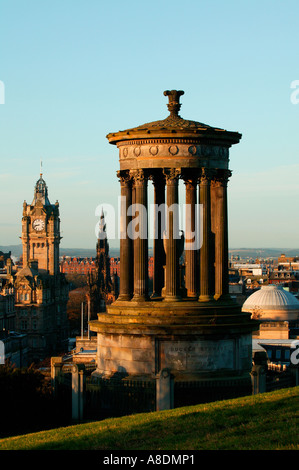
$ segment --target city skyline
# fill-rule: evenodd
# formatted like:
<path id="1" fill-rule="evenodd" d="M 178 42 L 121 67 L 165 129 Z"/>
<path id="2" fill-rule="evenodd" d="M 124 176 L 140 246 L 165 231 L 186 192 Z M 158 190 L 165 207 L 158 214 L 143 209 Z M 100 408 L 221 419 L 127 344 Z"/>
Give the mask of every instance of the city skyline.
<path id="1" fill-rule="evenodd" d="M 13 0 L 0 6 L 1 71 L 0 80 L 5 88 L 5 102 L 0 105 L 1 165 L 0 177 L 1 189 L 0 208 L 1 218 L 0 245 L 15 245 L 20 243 L 23 200 L 31 203 L 35 184 L 39 177 L 41 159 L 43 176 L 47 184 L 51 203 L 60 202 L 62 248 L 94 248 L 96 241 L 95 226 L 99 219 L 101 207 L 108 203 L 116 208 L 120 190 L 116 172 L 118 168 L 118 151 L 105 139 L 108 133 L 165 118 L 168 114 L 163 90 L 175 88 L 184 90 L 180 115 L 186 119 L 195 120 L 243 134 L 240 144 L 230 151 L 230 167 L 233 173 L 228 186 L 229 208 L 229 248 L 248 247 L 296 248 L 299 228 L 295 202 L 299 195 L 298 177 L 299 173 L 297 132 L 299 113 L 296 91 L 297 83 L 296 53 L 298 4 L 294 1 L 279 3 L 254 1 L 240 7 L 236 1 L 225 2 L 187 1 L 182 9 L 181 2 L 152 2 L 148 9 L 136 1 L 106 3 L 90 0 L 84 4 L 79 1 L 25 2 Z M 109 240 L 111 248 L 119 246 L 117 240 Z"/>

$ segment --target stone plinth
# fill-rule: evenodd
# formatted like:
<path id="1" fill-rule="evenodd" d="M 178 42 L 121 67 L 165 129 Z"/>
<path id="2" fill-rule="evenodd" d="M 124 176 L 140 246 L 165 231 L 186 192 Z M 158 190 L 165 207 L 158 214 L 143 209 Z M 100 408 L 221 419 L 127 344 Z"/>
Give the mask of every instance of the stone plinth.
<path id="1" fill-rule="evenodd" d="M 175 385 L 184 384 L 184 390 L 192 383 L 193 390 L 189 391 L 188 403 L 196 403 L 198 390 L 202 385 L 208 394 L 208 385 L 223 379 L 230 380 L 230 392 L 234 397 L 240 387 L 249 395 L 251 384 L 250 380 L 252 339 L 252 326 L 250 315 L 241 313 L 240 308 L 232 302 L 218 304 L 212 303 L 199 306 L 197 301 L 170 302 L 156 301 L 143 302 L 141 307 L 137 302 L 116 302 L 107 309 L 107 314 L 98 314 L 98 320 L 90 323 L 91 330 L 97 332 L 97 369 L 94 374 L 105 379 L 116 375 L 125 379 L 156 380 L 156 376 L 162 369 L 169 369 L 174 378 Z M 210 401 L 206 394 L 203 400 Z"/>

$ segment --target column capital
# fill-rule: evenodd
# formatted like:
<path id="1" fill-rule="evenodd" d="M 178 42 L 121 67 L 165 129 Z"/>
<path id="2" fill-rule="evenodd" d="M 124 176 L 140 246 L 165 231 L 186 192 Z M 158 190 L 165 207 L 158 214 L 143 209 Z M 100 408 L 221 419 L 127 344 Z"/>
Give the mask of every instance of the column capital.
<path id="1" fill-rule="evenodd" d="M 226 186 L 228 183 L 229 178 L 232 176 L 232 171 L 230 170 L 222 170 L 217 172 L 216 173 L 212 180 L 212 184 L 216 187 Z"/>
<path id="2" fill-rule="evenodd" d="M 215 170 L 208 168 L 202 168 L 198 180 L 199 178 L 199 183 L 207 184 L 210 183 L 213 178 L 215 174 Z"/>
<path id="3" fill-rule="evenodd" d="M 126 185 L 130 183 L 131 181 L 131 177 L 128 171 L 119 171 L 121 170 L 117 171 L 117 178 L 119 179 L 120 183 Z"/>
<path id="4" fill-rule="evenodd" d="M 143 169 L 133 169 L 135 170 L 130 170 L 129 175 L 130 173 L 130 176 L 136 185 L 141 184 L 141 185 L 147 182 L 148 177 Z"/>
<path id="5" fill-rule="evenodd" d="M 168 168 L 163 170 L 163 174 L 165 175 L 166 181 L 167 184 L 171 184 L 179 179 L 181 175 L 181 169 L 179 168 Z"/>
<path id="6" fill-rule="evenodd" d="M 196 188 L 197 183 L 198 179 L 198 177 L 197 175 L 191 176 L 184 175 L 182 178 L 186 187 L 186 189 L 191 189 Z"/>

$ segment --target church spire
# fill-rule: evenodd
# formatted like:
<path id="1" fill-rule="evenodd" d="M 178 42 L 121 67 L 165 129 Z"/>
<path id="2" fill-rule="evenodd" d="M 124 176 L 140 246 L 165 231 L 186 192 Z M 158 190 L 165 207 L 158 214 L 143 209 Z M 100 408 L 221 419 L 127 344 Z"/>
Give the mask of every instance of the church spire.
<path id="1" fill-rule="evenodd" d="M 107 237 L 106 230 L 106 224 L 104 214 L 103 208 L 102 207 L 102 211 L 99 224 L 99 236 L 98 238 L 102 239 Z"/>

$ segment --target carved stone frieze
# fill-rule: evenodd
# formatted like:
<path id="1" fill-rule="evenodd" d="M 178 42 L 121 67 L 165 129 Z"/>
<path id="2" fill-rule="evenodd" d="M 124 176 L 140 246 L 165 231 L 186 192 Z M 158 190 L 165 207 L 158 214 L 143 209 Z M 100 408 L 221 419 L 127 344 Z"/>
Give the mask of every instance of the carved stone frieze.
<path id="1" fill-rule="evenodd" d="M 157 145 L 155 146 L 150 146 L 149 148 L 149 152 L 152 156 L 156 156 L 157 155 L 159 151 L 159 147 Z"/>
<path id="2" fill-rule="evenodd" d="M 174 140 L 168 139 L 159 139 L 151 141 L 140 141 L 128 142 L 124 145 L 119 145 L 119 154 L 120 160 L 138 159 L 140 156 L 144 161 L 144 158 L 171 158 L 175 156 L 177 158 L 186 158 L 186 157 L 198 159 L 213 160 L 224 162 L 228 161 L 229 153 L 228 148 L 212 145 L 197 145 L 187 141 L 175 139 Z"/>
<path id="3" fill-rule="evenodd" d="M 169 147 L 169 153 L 172 155 L 177 155 L 179 151 L 179 147 L 177 145 L 173 145 Z"/>
<path id="4" fill-rule="evenodd" d="M 141 153 L 141 147 L 139 146 L 134 148 L 134 153 L 136 157 L 139 157 Z"/>

